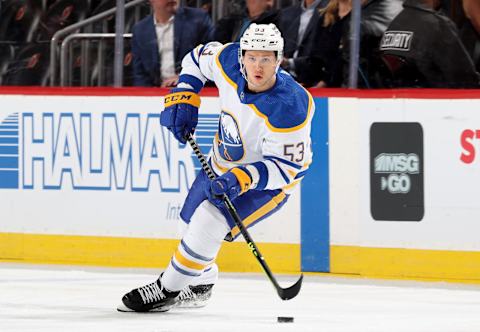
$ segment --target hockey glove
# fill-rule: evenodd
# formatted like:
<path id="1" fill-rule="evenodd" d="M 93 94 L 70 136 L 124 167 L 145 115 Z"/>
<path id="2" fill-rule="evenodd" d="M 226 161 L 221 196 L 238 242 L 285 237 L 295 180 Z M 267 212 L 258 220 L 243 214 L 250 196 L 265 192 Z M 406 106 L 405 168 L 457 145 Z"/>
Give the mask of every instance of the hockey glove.
<path id="1" fill-rule="evenodd" d="M 161 114 L 160 121 L 161 125 L 168 128 L 168 130 L 172 132 L 175 138 L 182 143 L 186 143 L 186 138 L 187 134 L 191 133 L 193 134 L 198 122 L 198 109 L 200 105 L 200 99 L 198 95 L 191 90 L 180 88 L 176 88 L 171 90 L 170 94 L 166 95 L 164 101 L 165 107 Z"/>
<path id="2" fill-rule="evenodd" d="M 231 169 L 226 173 L 211 181 L 206 183 L 205 192 L 209 201 L 218 206 L 223 204 L 223 195 L 226 194 L 232 202 L 234 200 L 240 195 L 249 190 L 252 183 L 252 178 L 250 172 L 244 167 L 236 167 Z"/>

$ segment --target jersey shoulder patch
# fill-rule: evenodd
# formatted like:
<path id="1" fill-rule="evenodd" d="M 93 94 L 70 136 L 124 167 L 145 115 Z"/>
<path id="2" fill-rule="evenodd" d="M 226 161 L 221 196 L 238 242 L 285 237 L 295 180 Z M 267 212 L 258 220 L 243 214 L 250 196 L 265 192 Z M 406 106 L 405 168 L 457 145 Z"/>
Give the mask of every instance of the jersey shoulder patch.
<path id="1" fill-rule="evenodd" d="M 253 103 L 254 110 L 264 117 L 270 129 L 274 131 L 293 131 L 301 128 L 306 125 L 311 117 L 311 113 L 313 109 L 313 100 L 309 93 L 302 87 L 288 74 L 280 72 L 277 76 L 279 82 L 271 92 L 263 98 L 260 98 Z"/>

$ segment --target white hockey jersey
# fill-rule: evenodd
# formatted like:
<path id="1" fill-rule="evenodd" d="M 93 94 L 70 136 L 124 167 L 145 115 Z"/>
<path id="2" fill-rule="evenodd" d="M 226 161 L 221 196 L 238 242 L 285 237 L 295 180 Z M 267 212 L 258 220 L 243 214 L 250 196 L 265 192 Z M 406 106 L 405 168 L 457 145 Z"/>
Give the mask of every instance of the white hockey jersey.
<path id="1" fill-rule="evenodd" d="M 251 190 L 282 189 L 287 193 L 303 178 L 312 160 L 310 132 L 315 106 L 311 95 L 288 74 L 282 70 L 278 71 L 275 85 L 269 90 L 259 93 L 251 93 L 246 88 L 247 83 L 241 72 L 238 60 L 239 44 L 237 43 L 223 45 L 214 41 L 204 46 L 200 45 L 183 58 L 179 87 L 193 87 L 197 92 L 207 80 L 214 81 L 219 90 L 221 110 L 218 129 L 210 155 L 212 167 L 217 174 L 222 174 L 235 166 L 242 165 L 249 170 L 253 178 Z"/>

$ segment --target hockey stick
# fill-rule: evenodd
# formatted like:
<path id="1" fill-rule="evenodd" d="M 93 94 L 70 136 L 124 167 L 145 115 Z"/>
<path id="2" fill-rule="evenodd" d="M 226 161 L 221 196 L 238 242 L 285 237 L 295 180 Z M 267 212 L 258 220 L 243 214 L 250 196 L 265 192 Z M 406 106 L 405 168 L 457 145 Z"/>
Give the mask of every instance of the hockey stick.
<path id="1" fill-rule="evenodd" d="M 229 213 L 234 220 L 241 233 L 255 257 L 260 264 L 275 288 L 279 296 L 283 300 L 288 300 L 294 298 L 300 291 L 303 279 L 303 273 L 295 284 L 287 288 L 281 288 L 276 279 L 273 275 L 265 260 L 243 223 L 234 206 L 227 195 L 225 193 L 222 198 L 223 202 Z M 193 137 L 192 134 L 188 134 L 186 138 L 193 150 L 210 180 L 214 180 L 216 177 Z"/>

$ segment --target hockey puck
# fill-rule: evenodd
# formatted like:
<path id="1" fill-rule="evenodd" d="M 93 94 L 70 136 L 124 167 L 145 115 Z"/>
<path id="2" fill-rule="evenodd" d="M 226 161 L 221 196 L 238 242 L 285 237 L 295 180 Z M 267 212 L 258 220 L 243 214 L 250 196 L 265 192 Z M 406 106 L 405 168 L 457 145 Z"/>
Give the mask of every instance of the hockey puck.
<path id="1" fill-rule="evenodd" d="M 282 316 L 278 316 L 277 318 L 277 322 L 280 323 L 293 323 L 294 321 L 294 317 L 288 317 Z"/>

